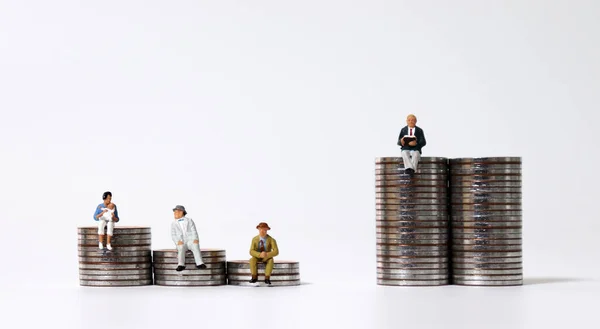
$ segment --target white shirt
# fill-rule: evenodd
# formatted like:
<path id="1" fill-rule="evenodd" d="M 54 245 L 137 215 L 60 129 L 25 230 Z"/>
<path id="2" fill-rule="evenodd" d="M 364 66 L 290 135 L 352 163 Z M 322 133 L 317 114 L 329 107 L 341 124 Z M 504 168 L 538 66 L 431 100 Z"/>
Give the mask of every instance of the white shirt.
<path id="1" fill-rule="evenodd" d="M 415 130 L 416 132 L 416 127 L 410 128 L 412 127 L 408 126 L 407 136 L 414 136 Z M 411 128 L 412 130 L 412 135 L 411 132 Z"/>
<path id="2" fill-rule="evenodd" d="M 178 223 L 182 230 L 184 236 L 185 236 L 187 232 L 186 231 L 187 227 L 186 223 L 187 224 L 185 220 L 179 221 L 178 219 Z"/>
<path id="3" fill-rule="evenodd" d="M 103 208 L 102 210 L 106 210 L 106 211 L 100 218 L 100 220 L 110 221 L 112 220 L 112 216 L 114 212 L 115 211 L 107 208 Z"/>

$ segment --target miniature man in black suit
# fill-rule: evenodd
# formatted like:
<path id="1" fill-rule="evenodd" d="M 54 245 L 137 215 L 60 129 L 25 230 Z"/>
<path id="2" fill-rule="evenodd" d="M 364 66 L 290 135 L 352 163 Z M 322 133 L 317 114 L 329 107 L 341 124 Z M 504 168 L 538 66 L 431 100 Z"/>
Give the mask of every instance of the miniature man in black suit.
<path id="1" fill-rule="evenodd" d="M 407 125 L 401 129 L 397 144 L 401 146 L 401 151 L 405 169 L 405 173 L 410 174 L 416 173 L 421 154 L 421 150 L 426 144 L 425 134 L 421 128 L 416 126 L 417 119 L 415 115 L 411 114 L 406 118 Z"/>

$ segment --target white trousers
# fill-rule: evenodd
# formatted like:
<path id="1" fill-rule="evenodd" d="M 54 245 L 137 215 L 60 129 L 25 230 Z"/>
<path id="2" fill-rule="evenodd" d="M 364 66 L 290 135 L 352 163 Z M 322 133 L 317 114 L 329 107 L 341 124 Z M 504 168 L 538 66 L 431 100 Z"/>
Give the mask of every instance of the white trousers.
<path id="1" fill-rule="evenodd" d="M 401 151 L 405 169 L 410 168 L 414 170 L 416 172 L 421 155 L 419 151 L 411 150 L 403 150 L 402 153 Z"/>
<path id="2" fill-rule="evenodd" d="M 196 265 L 200 265 L 204 263 L 202 259 L 199 243 L 193 243 L 193 240 L 191 240 L 186 242 L 184 241 L 183 245 L 176 245 L 178 253 L 178 266 L 185 266 L 185 255 L 187 250 L 191 250 L 194 256 L 195 261 Z"/>
<path id="3" fill-rule="evenodd" d="M 98 222 L 98 235 L 102 235 L 106 234 L 104 232 L 105 227 L 109 227 L 107 229 L 107 233 L 110 237 L 111 236 L 113 235 L 114 223 L 113 221 L 107 221 L 100 219 Z"/>

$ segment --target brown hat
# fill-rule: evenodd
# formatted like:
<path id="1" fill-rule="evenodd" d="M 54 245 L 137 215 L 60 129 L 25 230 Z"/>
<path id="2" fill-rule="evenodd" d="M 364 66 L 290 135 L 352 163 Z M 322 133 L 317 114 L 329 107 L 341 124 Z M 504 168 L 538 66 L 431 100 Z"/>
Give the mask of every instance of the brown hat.
<path id="1" fill-rule="evenodd" d="M 270 228 L 267 223 L 263 222 L 262 222 L 258 224 L 256 228 L 258 229 L 262 227 L 266 227 L 268 231 L 269 229 L 270 231 Z"/>

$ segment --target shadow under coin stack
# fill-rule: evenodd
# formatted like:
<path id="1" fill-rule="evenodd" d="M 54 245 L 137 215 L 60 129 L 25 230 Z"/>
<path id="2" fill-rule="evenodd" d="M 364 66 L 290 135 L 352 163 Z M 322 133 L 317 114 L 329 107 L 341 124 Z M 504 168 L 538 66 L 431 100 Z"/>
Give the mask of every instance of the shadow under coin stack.
<path id="1" fill-rule="evenodd" d="M 452 245 L 452 266 L 454 283 L 460 285 L 499 286 L 523 285 L 522 260 L 522 224 L 521 179 L 521 157 L 494 157 L 492 158 L 459 158 L 450 160 L 451 183 L 450 181 L 451 199 Z"/>
<path id="2" fill-rule="evenodd" d="M 147 227 L 135 227 L 115 226 L 111 241 L 112 251 L 106 249 L 100 250 L 98 246 L 98 227 L 78 227 L 78 235 L 79 277 L 81 286 L 137 286 L 152 285 L 151 236 L 151 229 Z"/>
<path id="3" fill-rule="evenodd" d="M 156 285 L 167 286 L 217 286 L 226 284 L 226 251 L 219 249 L 201 249 L 202 259 L 207 268 L 205 269 L 196 269 L 194 257 L 192 252 L 188 250 L 186 253 L 186 268 L 179 272 L 175 270 L 178 266 L 177 253 L 177 249 L 166 249 L 162 250 L 153 250 L 154 272 L 154 280 Z"/>
<path id="4" fill-rule="evenodd" d="M 376 158 L 376 205 L 377 259 L 377 284 L 396 286 L 421 286 L 444 285 L 449 284 L 448 237 L 449 227 L 448 204 L 448 158 L 434 157 L 422 157 L 416 173 L 412 175 L 405 174 L 402 158 L 392 157 Z"/>
<path id="5" fill-rule="evenodd" d="M 248 260 L 227 261 L 228 285 L 249 286 L 265 285 L 264 283 L 265 263 L 258 263 L 258 283 L 249 283 L 252 277 Z M 270 278 L 271 286 L 295 286 L 300 285 L 300 269 L 299 262 L 280 260 L 275 260 L 273 270 Z"/>

